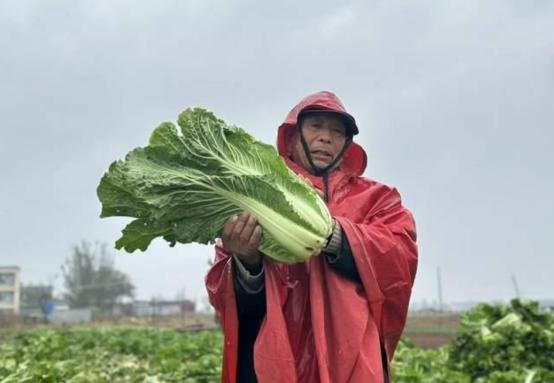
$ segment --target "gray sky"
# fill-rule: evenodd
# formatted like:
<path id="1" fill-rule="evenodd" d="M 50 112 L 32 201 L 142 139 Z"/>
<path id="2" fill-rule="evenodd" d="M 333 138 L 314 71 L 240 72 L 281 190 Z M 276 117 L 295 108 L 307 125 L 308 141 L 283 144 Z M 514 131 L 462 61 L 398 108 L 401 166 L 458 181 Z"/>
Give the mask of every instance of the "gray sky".
<path id="1" fill-rule="evenodd" d="M 554 130 L 554 1 L 306 1 L 302 2 L 212 1 L 0 1 L 0 201 L 0 265 L 20 265 L 24 282 L 62 282 L 58 272 L 72 245 L 84 240 L 114 243 L 128 219 L 99 219 L 100 205 L 96 196 L 96 186 L 109 164 L 137 146 L 145 145 L 152 129 L 162 120 L 175 120 L 178 113 L 190 105 L 207 107 L 229 123 L 242 126 L 264 142 L 274 143 L 276 130 L 290 108 L 306 94 L 320 90 L 334 90 L 357 119 L 361 132 L 357 139 L 369 153 L 369 165 L 365 175 L 398 188 L 416 219 L 419 235 L 420 263 L 413 296 L 414 301 L 436 299 L 436 268 L 441 268 L 445 301 L 508 299 L 515 293 L 509 276 L 515 273 L 522 295 L 531 298 L 554 297 L 554 181 L 552 177 Z M 213 249 L 199 245 L 181 245 L 171 249 L 160 239 L 145 253 L 128 254 L 115 251 L 117 266 L 129 274 L 138 287 L 138 297 L 164 296 L 171 299 L 180 291 L 199 301 L 204 295 L 203 278 Z"/>

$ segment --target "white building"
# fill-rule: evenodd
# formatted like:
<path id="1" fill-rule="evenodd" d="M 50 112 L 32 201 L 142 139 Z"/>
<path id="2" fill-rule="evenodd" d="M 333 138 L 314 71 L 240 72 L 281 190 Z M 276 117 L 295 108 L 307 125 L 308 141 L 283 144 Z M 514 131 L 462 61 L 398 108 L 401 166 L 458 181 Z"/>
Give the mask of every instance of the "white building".
<path id="1" fill-rule="evenodd" d="M 18 266 L 4 267 L 0 266 L 0 313 L 5 312 L 16 314 L 19 314 L 20 302 L 20 270 Z"/>

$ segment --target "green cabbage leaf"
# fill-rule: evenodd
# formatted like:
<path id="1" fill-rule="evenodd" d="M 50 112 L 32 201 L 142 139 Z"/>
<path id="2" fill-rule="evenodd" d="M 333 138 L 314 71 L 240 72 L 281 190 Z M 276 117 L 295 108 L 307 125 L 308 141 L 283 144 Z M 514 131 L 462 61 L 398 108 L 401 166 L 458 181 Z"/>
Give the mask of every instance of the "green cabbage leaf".
<path id="1" fill-rule="evenodd" d="M 123 229 L 123 235 L 116 241 L 116 248 L 132 252 L 138 249 L 145 251 L 155 238 L 162 237 L 173 246 L 177 243 L 213 243 L 221 234 L 225 223 L 232 215 L 247 212 L 255 216 L 263 230 L 259 250 L 271 258 L 284 263 L 294 263 L 304 261 L 323 247 L 332 230 L 332 219 L 324 202 L 314 190 L 289 169 L 273 147 L 260 142 L 240 128 L 227 125 L 210 112 L 200 108 L 188 109 L 179 115 L 177 128 L 171 121 L 160 124 L 152 133 L 148 146 L 134 149 L 122 160 L 113 162 L 100 181 L 97 192 L 102 205 L 101 217 L 123 216 L 136 218 Z"/>

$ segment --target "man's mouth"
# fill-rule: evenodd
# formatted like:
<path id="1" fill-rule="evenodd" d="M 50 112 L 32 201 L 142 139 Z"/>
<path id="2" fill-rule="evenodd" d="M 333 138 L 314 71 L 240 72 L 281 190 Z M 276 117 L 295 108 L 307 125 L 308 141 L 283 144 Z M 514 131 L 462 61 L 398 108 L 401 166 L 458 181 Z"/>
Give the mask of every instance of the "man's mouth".
<path id="1" fill-rule="evenodd" d="M 332 156 L 330 152 L 323 150 L 315 150 L 311 151 L 311 154 L 314 159 L 318 159 L 327 160 L 332 159 Z"/>

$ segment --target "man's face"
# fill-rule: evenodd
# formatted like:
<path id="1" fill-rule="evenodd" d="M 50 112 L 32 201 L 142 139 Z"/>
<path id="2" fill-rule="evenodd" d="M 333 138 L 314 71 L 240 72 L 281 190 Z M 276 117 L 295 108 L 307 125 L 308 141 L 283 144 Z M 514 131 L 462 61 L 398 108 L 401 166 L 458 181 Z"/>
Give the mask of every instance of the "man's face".
<path id="1" fill-rule="evenodd" d="M 327 113 L 315 113 L 309 115 L 302 120 L 301 129 L 309 149 L 313 163 L 319 168 L 325 168 L 337 157 L 344 146 L 347 138 L 345 125 L 342 119 L 338 116 Z M 301 166 L 309 172 L 313 172 L 305 153 L 297 130 L 291 140 L 291 156 L 293 161 Z"/>

